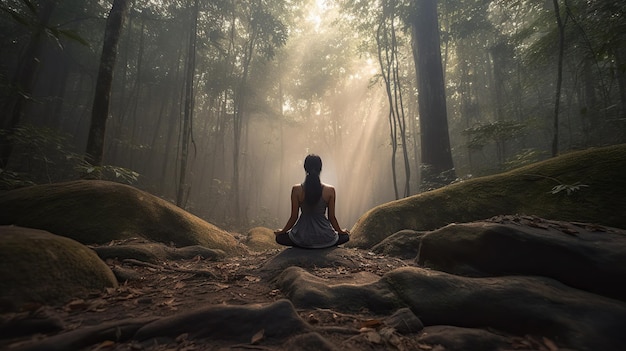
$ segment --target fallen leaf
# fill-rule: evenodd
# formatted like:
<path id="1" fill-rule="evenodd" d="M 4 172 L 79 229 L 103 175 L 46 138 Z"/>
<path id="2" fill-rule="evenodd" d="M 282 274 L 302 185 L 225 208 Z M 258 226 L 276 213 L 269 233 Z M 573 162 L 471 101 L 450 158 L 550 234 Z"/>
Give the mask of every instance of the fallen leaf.
<path id="1" fill-rule="evenodd" d="M 256 345 L 260 343 L 264 338 L 264 329 L 262 329 L 260 330 L 252 336 L 251 343 L 252 345 Z"/>
<path id="2" fill-rule="evenodd" d="M 380 320 L 375 319 L 371 319 L 369 320 L 361 321 L 358 326 L 359 329 L 364 328 L 376 328 L 382 325 L 384 323 Z"/>
<path id="3" fill-rule="evenodd" d="M 94 351 L 101 350 L 114 347 L 115 346 L 115 342 L 110 340 L 107 340 L 103 342 L 94 349 Z"/>
<path id="4" fill-rule="evenodd" d="M 553 341 L 546 337 L 543 337 L 543 342 L 546 347 L 551 351 L 558 351 L 559 348 L 556 345 Z"/>
<path id="5" fill-rule="evenodd" d="M 70 302 L 66 304 L 65 308 L 69 311 L 75 311 L 84 309 L 88 306 L 87 305 L 85 301 L 81 299 L 77 299 L 77 300 L 70 301 Z"/>

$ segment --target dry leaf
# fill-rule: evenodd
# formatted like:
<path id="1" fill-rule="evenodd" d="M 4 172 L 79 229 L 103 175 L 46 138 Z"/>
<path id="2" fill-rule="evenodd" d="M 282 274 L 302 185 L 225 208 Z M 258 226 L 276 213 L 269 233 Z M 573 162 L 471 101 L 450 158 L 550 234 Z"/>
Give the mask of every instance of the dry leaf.
<path id="1" fill-rule="evenodd" d="M 374 319 L 370 319 L 370 320 L 361 321 L 358 326 L 359 329 L 364 328 L 376 328 L 384 324 L 383 323 L 381 320 Z"/>
<path id="2" fill-rule="evenodd" d="M 94 351 L 96 351 L 104 349 L 111 348 L 115 346 L 115 342 L 110 340 L 107 340 L 103 342 L 94 349 Z"/>
<path id="3" fill-rule="evenodd" d="M 422 350 L 431 350 L 434 348 L 431 346 L 426 344 L 418 343 L 417 342 L 417 346 Z"/>
<path id="4" fill-rule="evenodd" d="M 546 347 L 551 351 L 558 351 L 559 348 L 558 348 L 554 342 L 546 337 L 543 337 L 543 342 Z"/>
<path id="5" fill-rule="evenodd" d="M 86 308 L 87 306 L 86 302 L 85 301 L 81 299 L 79 299 L 71 301 L 65 306 L 66 310 L 73 311 L 81 310 Z"/>
<path id="6" fill-rule="evenodd" d="M 254 334 L 251 340 L 251 344 L 254 345 L 256 345 L 260 343 L 264 338 L 264 329 L 260 329 L 256 334 Z"/>

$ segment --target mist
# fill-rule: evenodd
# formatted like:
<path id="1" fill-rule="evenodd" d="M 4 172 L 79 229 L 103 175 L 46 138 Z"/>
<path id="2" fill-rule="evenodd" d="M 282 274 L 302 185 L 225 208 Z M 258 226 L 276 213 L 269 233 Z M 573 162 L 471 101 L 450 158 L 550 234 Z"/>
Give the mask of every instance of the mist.
<path id="1" fill-rule="evenodd" d="M 193 1 L 135 1 L 128 10 L 117 49 L 101 165 L 90 165 L 85 153 L 106 19 L 112 2 L 51 2 L 50 28 L 45 40 L 18 18 L 38 23 L 23 1 L 8 0 L 0 13 L 0 83 L 2 110 L 0 137 L 4 167 L 0 173 L 1 189 L 84 178 L 95 178 L 127 183 L 161 197 L 224 229 L 242 232 L 254 226 L 281 228 L 289 216 L 291 187 L 304 181 L 303 159 L 311 152 L 323 159 L 322 181 L 337 188 L 337 217 L 342 227 L 351 228 L 362 215 L 377 205 L 473 177 L 497 173 L 550 157 L 557 152 L 626 142 L 626 74 L 624 68 L 624 5 L 573 1 L 567 15 L 574 18 L 561 66 L 555 40 L 558 35 L 552 4 L 497 1 L 438 2 L 438 23 L 426 39 L 438 37 L 443 71 L 441 100 L 447 112 L 436 117 L 448 124 L 449 147 L 434 148 L 452 155 L 453 168 L 435 170 L 435 178 L 449 170 L 455 175 L 440 182 L 425 181 L 423 157 L 422 122 L 436 114 L 419 112 L 420 78 L 410 15 L 385 10 L 375 1 L 306 0 L 291 2 L 240 1 L 237 8 L 221 7 L 220 2 L 200 2 L 196 9 Z M 554 100 L 557 85 L 562 86 L 559 101 Z M 563 67 L 559 85 L 555 68 Z M 27 71 L 22 63 L 32 63 Z"/>

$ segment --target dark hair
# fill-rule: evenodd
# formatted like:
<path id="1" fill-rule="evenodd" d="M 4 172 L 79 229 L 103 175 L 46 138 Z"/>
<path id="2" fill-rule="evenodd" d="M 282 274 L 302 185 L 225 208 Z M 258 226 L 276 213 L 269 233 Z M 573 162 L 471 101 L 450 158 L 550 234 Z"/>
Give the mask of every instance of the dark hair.
<path id="1" fill-rule="evenodd" d="M 304 163 L 304 168 L 306 172 L 306 176 L 304 184 L 303 183 L 305 194 L 305 202 L 310 205 L 315 205 L 320 198 L 322 194 L 322 185 L 319 177 L 322 169 L 322 161 L 319 156 L 314 154 L 310 154 L 305 158 Z"/>

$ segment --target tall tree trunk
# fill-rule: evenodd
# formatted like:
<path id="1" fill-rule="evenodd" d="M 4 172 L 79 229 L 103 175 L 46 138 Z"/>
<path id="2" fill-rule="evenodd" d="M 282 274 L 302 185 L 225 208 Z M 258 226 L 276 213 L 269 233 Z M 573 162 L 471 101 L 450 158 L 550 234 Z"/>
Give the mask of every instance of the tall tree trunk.
<path id="1" fill-rule="evenodd" d="M 414 59 L 417 73 L 419 113 L 421 136 L 421 164 L 430 168 L 430 172 L 422 177 L 422 181 L 434 181 L 435 177 L 446 176 L 441 180 L 447 183 L 455 178 L 454 166 L 452 159 L 448 128 L 445 90 L 441 57 L 441 53 L 436 0 L 415 0 L 415 14 L 411 23 Z"/>
<path id="2" fill-rule="evenodd" d="M 184 111 L 182 132 L 181 158 L 179 180 L 176 201 L 177 206 L 184 207 L 186 190 L 188 190 L 188 186 L 186 182 L 186 177 L 188 160 L 189 146 L 191 138 L 191 132 L 194 101 L 194 86 L 195 64 L 196 48 L 197 28 L 198 10 L 199 0 L 195 0 L 192 16 L 192 23 L 190 31 L 187 64 L 187 69 L 185 83 L 185 90 Z"/>
<path id="3" fill-rule="evenodd" d="M 102 165 L 104 146 L 104 139 L 106 128 L 106 122 L 109 112 L 109 106 L 114 69 L 117 53 L 117 47 L 128 6 L 129 0 L 114 0 L 106 25 L 102 50 L 92 109 L 91 122 L 86 150 L 86 154 L 89 162 L 94 165 Z"/>
<path id="4" fill-rule="evenodd" d="M 555 100 L 553 120 L 553 135 L 551 152 L 553 157 L 557 156 L 559 152 L 559 115 L 561 91 L 564 50 L 565 38 L 564 24 L 561 15 L 558 0 L 553 0 L 555 15 L 559 33 L 559 41 L 558 45 L 559 50 L 558 57 L 557 80 L 556 85 Z"/>
<path id="5" fill-rule="evenodd" d="M 1 118 L 0 129 L 6 129 L 7 135 L 0 138 L 0 169 L 6 167 L 13 150 L 13 143 L 11 140 L 11 136 L 18 125 L 24 112 L 24 108 L 32 93 L 33 86 L 42 51 L 44 46 L 46 31 L 52 14 L 59 0 L 46 1 L 44 6 L 39 13 L 37 27 L 34 31 L 16 69 L 11 81 L 11 92 L 3 109 Z"/>

